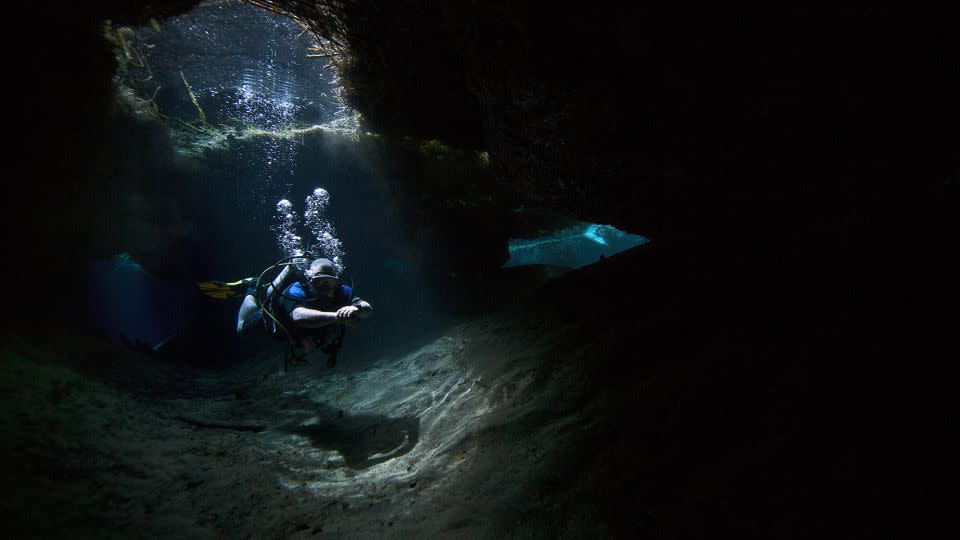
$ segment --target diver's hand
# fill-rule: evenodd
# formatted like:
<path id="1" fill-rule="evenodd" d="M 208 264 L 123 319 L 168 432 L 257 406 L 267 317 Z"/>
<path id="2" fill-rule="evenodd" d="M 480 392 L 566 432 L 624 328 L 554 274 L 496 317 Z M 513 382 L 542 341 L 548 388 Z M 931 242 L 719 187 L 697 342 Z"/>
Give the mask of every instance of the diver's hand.
<path id="1" fill-rule="evenodd" d="M 339 309 L 336 313 L 337 320 L 340 322 L 345 322 L 352 319 L 355 319 L 355 315 L 360 311 L 356 306 L 351 305 L 345 306 Z"/>

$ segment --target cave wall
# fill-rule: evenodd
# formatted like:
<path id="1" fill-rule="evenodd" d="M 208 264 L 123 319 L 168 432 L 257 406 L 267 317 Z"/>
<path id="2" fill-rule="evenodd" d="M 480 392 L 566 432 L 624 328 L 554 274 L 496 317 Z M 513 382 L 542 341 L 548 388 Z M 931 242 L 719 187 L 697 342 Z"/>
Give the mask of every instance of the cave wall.
<path id="1" fill-rule="evenodd" d="M 959 53 L 945 12 L 912 10 L 905 2 L 791 2 L 775 6 L 719 6 L 694 0 L 671 4 L 594 2 L 589 5 L 546 6 L 536 2 L 471 2 L 349 3 L 330 16 L 293 1 L 267 2 L 306 21 L 316 33 L 342 45 L 338 54 L 351 103 L 377 130 L 397 136 L 431 137 L 487 151 L 496 180 L 500 207 L 545 208 L 580 220 L 611 224 L 682 252 L 678 263 L 712 287 L 734 292 L 729 299 L 751 319 L 766 310 L 789 328 L 788 335 L 769 334 L 762 339 L 783 344 L 811 334 L 852 344 L 910 333 L 895 305 L 910 305 L 910 313 L 922 313 L 924 329 L 941 328 L 950 304 L 958 225 L 952 210 L 958 200 L 958 81 L 954 70 Z M 457 197 L 468 200 L 477 193 L 466 183 Z"/>
<path id="2" fill-rule="evenodd" d="M 950 42 L 934 13 L 923 15 L 925 41 L 906 38 L 910 15 L 901 3 L 792 3 L 784 6 L 727 8 L 694 1 L 669 5 L 598 2 L 585 6 L 547 7 L 535 2 L 405 2 L 382 6 L 360 1 L 339 8 L 347 29 L 331 30 L 328 21 L 298 2 L 269 2 L 306 19 L 318 33 L 347 44 L 341 62 L 350 102 L 376 130 L 391 134 L 429 137 L 488 150 L 499 179 L 513 189 L 513 198 L 528 204 L 555 208 L 585 220 L 598 221 L 655 237 L 685 235 L 684 228 L 730 226 L 739 231 L 774 218 L 768 208 L 792 199 L 809 211 L 830 211 L 829 205 L 849 206 L 845 193 L 863 190 L 864 179 L 892 181 L 911 170 L 914 179 L 952 172 L 957 163 L 944 153 L 957 136 L 938 117 L 955 115 L 947 61 L 930 55 Z M 798 202 L 805 193 L 816 193 L 826 209 L 817 201 Z"/>
<path id="3" fill-rule="evenodd" d="M 429 137 L 487 151 L 495 179 L 499 207 L 544 209 L 581 220 L 609 224 L 679 250 L 676 273 L 699 277 L 686 288 L 703 293 L 695 309 L 714 309 L 710 301 L 729 305 L 747 325 L 773 319 L 784 325 L 754 337 L 778 351 L 787 343 L 800 343 L 813 357 L 840 360 L 845 378 L 857 376 L 845 354 L 896 338 L 900 348 L 917 329 L 942 341 L 952 305 L 958 225 L 952 210 L 958 201 L 958 81 L 953 67 L 959 54 L 944 12 L 911 10 L 905 2 L 795 2 L 774 6 L 719 6 L 694 0 L 671 4 L 594 2 L 588 6 L 488 1 L 467 2 L 351 3 L 336 17 L 320 17 L 297 2 L 269 2 L 303 19 L 315 32 L 343 44 L 340 61 L 350 102 L 377 130 L 397 136 Z M 469 200 L 477 193 L 466 183 L 455 198 Z M 921 318 L 905 320 L 896 307 L 902 305 Z"/>
<path id="4" fill-rule="evenodd" d="M 74 306 L 84 295 L 83 266 L 87 258 L 107 256 L 126 250 L 152 254 L 158 260 L 162 249 L 178 253 L 191 231 L 190 212 L 173 168 L 170 145 L 160 127 L 140 124 L 114 113 L 112 77 L 116 65 L 110 45 L 103 37 L 103 22 L 109 18 L 121 23 L 143 23 L 150 17 L 180 13 L 194 4 L 174 1 L 157 8 L 120 2 L 101 2 L 57 7 L 40 14 L 35 6 L 15 5 L 8 14 L 13 23 L 3 34 L 11 53 L 5 67 L 13 90 L 7 109 L 9 183 L 0 208 L 0 237 L 11 261 L 0 273 L 5 282 L 18 284 L 9 288 L 9 301 L 18 308 L 8 311 L 3 318 L 28 319 L 40 324 L 77 320 Z"/>

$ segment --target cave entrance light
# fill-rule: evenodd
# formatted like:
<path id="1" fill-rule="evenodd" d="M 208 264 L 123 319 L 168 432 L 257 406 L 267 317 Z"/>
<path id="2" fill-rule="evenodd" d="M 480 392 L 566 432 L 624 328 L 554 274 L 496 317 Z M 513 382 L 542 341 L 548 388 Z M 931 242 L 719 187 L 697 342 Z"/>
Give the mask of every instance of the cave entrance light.
<path id="1" fill-rule="evenodd" d="M 279 146 L 280 140 L 298 138 L 311 131 L 326 131 L 355 136 L 359 123 L 356 114 L 343 103 L 335 71 L 328 58 L 315 54 L 318 44 L 312 33 L 290 18 L 244 2 L 202 2 L 189 12 L 140 27 L 105 26 L 105 35 L 113 45 L 118 65 L 115 82 L 120 107 L 141 118 L 165 124 L 181 155 L 198 156 L 208 149 L 226 149 L 231 141 L 256 139 Z M 281 164 L 284 156 L 274 155 L 271 164 Z"/>
<path id="2" fill-rule="evenodd" d="M 514 239 L 509 242 L 508 249 L 510 257 L 503 267 L 511 267 L 538 264 L 544 264 L 578 268 L 595 262 L 602 256 L 607 257 L 645 243 L 649 240 L 643 236 L 626 233 L 608 225 L 581 222 L 569 227 L 536 238 Z"/>

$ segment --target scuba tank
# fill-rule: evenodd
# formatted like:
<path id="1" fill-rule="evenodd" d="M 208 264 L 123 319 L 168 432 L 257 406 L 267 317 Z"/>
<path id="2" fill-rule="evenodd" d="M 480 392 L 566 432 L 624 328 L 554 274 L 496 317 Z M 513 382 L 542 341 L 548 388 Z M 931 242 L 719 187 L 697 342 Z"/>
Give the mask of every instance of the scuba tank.
<path id="1" fill-rule="evenodd" d="M 290 321 L 281 321 L 279 316 L 280 299 L 284 291 L 295 282 L 303 280 L 306 267 L 312 259 L 313 253 L 309 252 L 298 252 L 291 256 L 280 259 L 261 273 L 257 281 L 254 294 L 255 300 L 258 306 L 265 315 L 264 322 L 268 334 L 277 339 L 286 338 L 295 346 L 294 338 L 286 326 Z M 276 279 L 286 270 L 285 274 L 281 280 L 275 283 Z"/>

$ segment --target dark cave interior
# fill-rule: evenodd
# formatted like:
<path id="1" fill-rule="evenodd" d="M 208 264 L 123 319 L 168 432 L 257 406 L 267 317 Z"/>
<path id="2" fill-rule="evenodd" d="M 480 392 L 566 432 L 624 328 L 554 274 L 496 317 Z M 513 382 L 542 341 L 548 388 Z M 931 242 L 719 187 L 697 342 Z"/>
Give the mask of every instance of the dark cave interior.
<path id="1" fill-rule="evenodd" d="M 6 537 L 164 537 L 429 536 L 459 538 L 935 536 L 946 521 L 946 503 L 937 497 L 948 430 L 948 381 L 940 367 L 955 349 L 960 117 L 957 44 L 948 10 L 919 12 L 903 2 L 804 2 L 735 8 L 690 0 L 670 4 L 603 2 L 562 7 L 531 2 L 254 1 L 291 17 L 335 50 L 346 100 L 375 136 L 349 145 L 329 136 L 299 145 L 330 177 L 372 179 L 343 186 L 343 198 L 378 202 L 368 230 L 345 239 L 415 267 L 417 278 L 364 276 L 383 303 L 368 337 L 350 345 L 366 363 L 338 372 L 312 368 L 259 380 L 270 345 L 241 343 L 220 322 L 234 318 L 235 307 L 190 301 L 189 328 L 162 357 L 106 344 L 78 320 L 83 264 L 125 252 L 154 275 L 186 290 L 210 276 L 240 275 L 269 262 L 244 246 L 273 243 L 263 221 L 236 219 L 237 208 L 211 211 L 207 203 L 226 188 L 196 177 L 227 178 L 236 173 L 228 156 L 210 152 L 201 171 L 184 169 L 164 128 L 117 112 L 113 79 L 117 66 L 103 23 L 140 26 L 189 12 L 197 1 L 118 2 L 104 0 L 39 13 L 34 6 L 16 6 L 10 20 L 43 21 L 42 26 L 11 30 L 11 165 L 3 204 L 6 296 L 3 330 L 3 461 L 16 487 L 3 506 Z M 508 241 L 575 223 L 605 223 L 651 242 L 563 274 L 548 266 L 505 269 Z M 388 366 L 374 356 L 386 346 L 411 352 Z M 194 460 L 166 461 L 151 436 Z M 210 233 L 214 219 L 239 223 L 232 236 Z M 409 321 L 411 304 L 436 315 Z M 385 378 L 372 390 L 362 368 Z M 264 464 L 260 455 L 275 451 L 287 457 Z M 296 476 L 315 461 L 320 472 Z M 358 268 L 381 263 L 359 256 Z M 297 177 L 320 175 L 305 165 Z"/>

